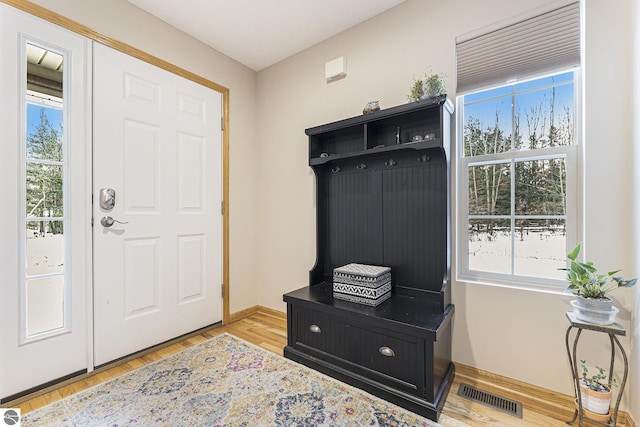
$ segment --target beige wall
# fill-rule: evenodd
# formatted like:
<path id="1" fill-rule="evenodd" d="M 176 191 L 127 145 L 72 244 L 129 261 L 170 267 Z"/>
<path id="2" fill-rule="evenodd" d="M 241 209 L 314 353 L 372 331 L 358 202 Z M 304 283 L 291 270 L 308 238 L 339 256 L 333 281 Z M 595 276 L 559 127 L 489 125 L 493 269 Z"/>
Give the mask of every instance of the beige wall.
<path id="1" fill-rule="evenodd" d="M 253 260 L 256 256 L 255 240 L 256 182 L 257 178 L 255 164 L 257 160 L 255 131 L 256 115 L 256 72 L 246 67 L 136 7 L 124 0 L 34 0 L 35 3 L 84 25 L 109 37 L 123 42 L 223 86 L 230 90 L 230 228 L 230 313 L 258 304 L 254 286 L 256 279 Z"/>
<path id="2" fill-rule="evenodd" d="M 639 2 L 632 2 L 632 10 L 629 16 L 631 20 L 631 26 L 636 29 L 633 35 L 632 54 L 633 62 L 632 71 L 633 81 L 632 85 L 633 103 L 632 113 L 633 133 L 632 144 L 634 148 L 633 157 L 634 166 L 640 164 L 640 6 Z M 633 368 L 630 374 L 630 402 L 640 402 L 640 286 L 635 287 L 635 296 L 630 306 L 635 308 L 631 314 L 631 325 L 636 325 L 631 329 L 630 363 Z M 636 167 L 633 170 L 633 188 L 634 204 L 632 212 L 634 218 L 640 218 L 640 168 Z M 633 225 L 633 240 L 632 251 L 634 255 L 634 266 L 636 272 L 640 271 L 640 222 L 635 221 Z M 640 404 L 636 404 L 630 411 L 636 423 L 640 422 Z"/>
<path id="3" fill-rule="evenodd" d="M 586 0 L 585 69 L 585 213 L 587 256 L 599 265 L 623 268 L 626 277 L 636 277 L 639 271 L 634 264 L 632 230 L 640 224 L 638 217 L 633 215 L 633 124 L 632 117 L 633 99 L 630 93 L 633 86 L 632 61 L 634 23 L 633 18 L 634 0 L 623 0 L 614 4 L 593 0 Z M 620 311 L 618 319 L 628 331 L 627 337 L 621 339 L 629 356 L 638 327 L 637 318 L 632 322 L 638 289 L 623 290 L 614 293 Z M 603 337 L 598 337 L 596 348 L 585 349 L 585 357 L 597 360 L 605 360 L 608 351 Z M 630 386 L 625 393 L 624 408 L 635 410 L 637 415 L 639 398 L 636 391 L 632 395 Z M 637 355 L 630 360 L 631 378 L 638 377 Z M 619 381 L 622 377 L 621 362 L 615 374 Z M 591 357 L 599 351 L 602 356 L 598 359 Z"/>
<path id="4" fill-rule="evenodd" d="M 367 100 L 379 100 L 383 108 L 404 103 L 413 75 L 418 74 L 427 66 L 447 74 L 449 94 L 455 95 L 455 37 L 532 9 L 531 0 L 487 0 L 480 2 L 464 0 L 410 0 L 385 13 L 298 54 L 259 73 L 257 98 L 259 139 L 258 194 L 258 244 L 257 275 L 261 278 L 258 288 L 260 304 L 280 310 L 286 310 L 281 295 L 308 283 L 308 272 L 315 260 L 315 234 L 314 177 L 307 163 L 307 140 L 304 128 L 360 114 Z M 586 174 L 585 245 L 589 258 L 600 264 L 623 269 L 632 275 L 629 228 L 631 223 L 631 139 L 629 85 L 631 81 L 629 52 L 633 27 L 628 18 L 632 0 L 623 0 L 615 3 L 586 0 L 585 105 L 585 168 Z M 453 354 L 455 361 L 568 394 L 573 392 L 564 341 L 567 324 L 565 312 L 570 309 L 569 296 L 463 283 L 452 283 L 455 306 Z M 582 356 L 606 366 L 607 347 L 598 335 L 585 334 L 581 342 Z M 324 62 L 343 55 L 347 58 L 347 78 L 330 84 L 324 81 Z M 625 290 L 616 294 L 623 324 L 629 329 L 634 294 Z M 623 406 L 629 408 L 627 392 Z"/>

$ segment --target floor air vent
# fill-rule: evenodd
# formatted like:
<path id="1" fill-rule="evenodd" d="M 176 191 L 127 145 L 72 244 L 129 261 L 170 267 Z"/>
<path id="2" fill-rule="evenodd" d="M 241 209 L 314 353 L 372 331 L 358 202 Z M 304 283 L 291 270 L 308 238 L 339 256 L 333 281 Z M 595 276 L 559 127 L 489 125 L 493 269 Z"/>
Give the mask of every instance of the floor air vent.
<path id="1" fill-rule="evenodd" d="M 458 395 L 462 397 L 479 403 L 489 407 L 519 418 L 522 418 L 522 404 L 518 402 L 481 390 L 466 384 L 460 384 L 458 391 Z"/>

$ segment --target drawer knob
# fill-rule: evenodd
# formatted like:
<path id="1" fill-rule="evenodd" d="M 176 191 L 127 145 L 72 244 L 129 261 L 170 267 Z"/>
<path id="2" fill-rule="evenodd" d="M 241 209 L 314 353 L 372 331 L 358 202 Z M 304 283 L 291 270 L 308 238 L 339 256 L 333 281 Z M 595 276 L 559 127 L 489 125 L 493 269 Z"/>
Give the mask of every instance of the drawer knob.
<path id="1" fill-rule="evenodd" d="M 391 348 L 384 346 L 379 348 L 379 352 L 383 355 L 387 357 L 395 357 L 395 353 Z"/>
<path id="2" fill-rule="evenodd" d="M 321 328 L 319 326 L 312 324 L 309 328 L 310 331 L 314 333 L 321 333 Z"/>

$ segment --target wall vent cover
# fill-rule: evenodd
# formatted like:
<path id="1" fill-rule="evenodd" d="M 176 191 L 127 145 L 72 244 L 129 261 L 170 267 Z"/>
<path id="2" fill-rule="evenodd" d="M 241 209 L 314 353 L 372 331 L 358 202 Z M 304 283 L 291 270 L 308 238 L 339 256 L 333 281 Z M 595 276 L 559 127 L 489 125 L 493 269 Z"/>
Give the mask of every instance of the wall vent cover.
<path id="1" fill-rule="evenodd" d="M 522 403 L 511 400 L 476 388 L 467 384 L 461 383 L 457 392 L 458 396 L 474 401 L 489 407 L 503 412 L 518 418 L 522 418 Z"/>

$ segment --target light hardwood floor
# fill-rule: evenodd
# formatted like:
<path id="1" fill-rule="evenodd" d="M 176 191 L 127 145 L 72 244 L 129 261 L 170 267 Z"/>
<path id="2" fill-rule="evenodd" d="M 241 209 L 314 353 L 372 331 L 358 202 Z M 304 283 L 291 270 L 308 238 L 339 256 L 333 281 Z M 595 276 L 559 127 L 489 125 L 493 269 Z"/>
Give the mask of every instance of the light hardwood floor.
<path id="1" fill-rule="evenodd" d="M 228 325 L 209 330 L 159 349 L 123 362 L 47 392 L 41 395 L 19 403 L 14 402 L 4 406 L 21 408 L 23 414 L 73 394 L 154 361 L 172 354 L 220 334 L 227 332 L 281 356 L 287 341 L 286 321 L 282 316 L 266 311 L 259 311 Z M 450 391 L 442 414 L 439 421 L 443 425 L 448 427 L 483 426 L 566 426 L 564 414 L 547 415 L 524 408 L 522 420 L 462 398 L 457 395 L 460 380 L 456 379 Z"/>

